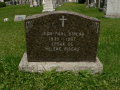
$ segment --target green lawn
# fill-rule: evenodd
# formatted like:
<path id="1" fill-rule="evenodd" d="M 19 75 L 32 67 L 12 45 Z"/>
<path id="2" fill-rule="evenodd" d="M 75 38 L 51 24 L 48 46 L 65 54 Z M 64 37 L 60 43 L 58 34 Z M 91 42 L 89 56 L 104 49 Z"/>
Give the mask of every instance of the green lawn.
<path id="1" fill-rule="evenodd" d="M 18 66 L 26 47 L 25 43 L 24 22 L 14 22 L 14 16 L 18 14 L 24 14 L 28 15 L 37 14 L 42 12 L 42 7 L 30 8 L 26 5 L 12 6 L 8 6 L 5 8 L 0 8 L 0 90 L 120 90 L 120 19 L 111 19 L 103 18 L 104 14 L 103 13 L 98 11 L 97 8 L 85 8 L 85 5 L 83 5 L 75 3 L 67 3 L 62 6 L 56 9 L 59 10 L 64 10 L 76 12 L 95 17 L 101 20 L 101 30 L 99 46 L 98 51 L 98 56 L 104 66 L 104 70 L 102 74 L 92 75 L 87 72 L 82 72 L 78 74 L 75 74 L 71 72 L 54 72 L 56 71 L 46 72 L 41 74 L 33 73 L 29 73 L 21 72 L 18 70 Z M 7 17 L 11 20 L 8 22 L 4 23 L 3 20 L 6 16 Z"/>

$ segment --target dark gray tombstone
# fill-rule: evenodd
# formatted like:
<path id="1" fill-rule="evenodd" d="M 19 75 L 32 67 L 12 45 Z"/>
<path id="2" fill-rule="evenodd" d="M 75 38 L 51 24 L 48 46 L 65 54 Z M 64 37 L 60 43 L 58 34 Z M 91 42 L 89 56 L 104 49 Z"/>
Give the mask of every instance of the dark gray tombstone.
<path id="1" fill-rule="evenodd" d="M 39 61 L 37 62 L 46 61 L 88 61 L 95 61 L 96 59 L 97 49 L 99 33 L 99 26 L 100 22 L 97 19 L 84 16 L 80 15 L 80 14 L 65 12 L 53 12 L 51 13 L 28 17 L 25 22 L 26 23 L 27 47 L 28 61 Z"/>
<path id="2" fill-rule="evenodd" d="M 53 12 L 36 15 L 30 16 L 26 18 L 25 22 L 26 32 L 27 52 L 27 58 L 28 62 L 52 62 L 58 62 L 59 65 L 61 64 L 59 62 L 66 62 L 67 65 L 69 62 L 75 62 L 77 64 L 81 62 L 96 62 L 98 61 L 96 57 L 97 51 L 98 42 L 99 36 L 100 21 L 94 18 L 71 12 L 61 11 L 55 11 L 57 12 Z M 99 63 L 101 65 L 95 66 L 101 66 L 100 68 L 103 66 Z M 102 70 L 101 68 L 100 71 Z M 72 63 L 71 64 L 72 67 Z"/>

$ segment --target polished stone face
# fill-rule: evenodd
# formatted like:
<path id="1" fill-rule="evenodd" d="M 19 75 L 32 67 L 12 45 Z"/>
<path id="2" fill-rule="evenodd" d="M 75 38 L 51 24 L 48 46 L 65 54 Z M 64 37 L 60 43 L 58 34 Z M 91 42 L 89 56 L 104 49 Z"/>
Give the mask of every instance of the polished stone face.
<path id="1" fill-rule="evenodd" d="M 99 35 L 99 29 L 100 21 L 94 18 L 89 17 L 75 13 L 63 11 L 55 11 L 57 12 L 46 13 L 38 15 L 29 16 L 25 21 L 26 33 L 27 49 L 28 61 L 31 62 L 49 62 L 53 61 L 58 62 L 63 61 L 68 62 L 73 61 L 71 62 L 82 61 L 96 61 L 97 48 Z"/>

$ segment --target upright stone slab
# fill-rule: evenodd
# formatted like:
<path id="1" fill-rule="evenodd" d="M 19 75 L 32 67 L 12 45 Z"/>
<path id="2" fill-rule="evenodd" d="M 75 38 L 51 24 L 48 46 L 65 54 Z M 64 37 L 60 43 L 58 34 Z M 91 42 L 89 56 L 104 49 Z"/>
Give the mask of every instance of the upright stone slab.
<path id="1" fill-rule="evenodd" d="M 120 18 L 120 0 L 107 0 L 107 4 L 106 17 L 116 18 Z"/>
<path id="2" fill-rule="evenodd" d="M 57 0 L 52 0 L 53 6 L 53 8 L 56 8 L 57 6 Z"/>
<path id="3" fill-rule="evenodd" d="M 33 0 L 33 6 L 36 7 L 38 6 L 38 4 L 36 0 Z"/>
<path id="4" fill-rule="evenodd" d="M 43 14 L 30 16 L 26 18 L 25 22 L 26 32 L 27 50 L 27 54 L 24 54 L 24 55 L 20 64 L 20 70 L 30 71 L 37 72 L 41 72 L 45 70 L 57 69 L 57 71 L 64 71 L 68 70 L 75 71 L 85 70 L 89 70 L 93 71 L 93 73 L 101 72 L 102 70 L 102 65 L 96 56 L 99 36 L 99 31 L 100 21 L 94 18 L 75 13 L 63 11 L 55 11 L 57 12 L 45 13 Z"/>
<path id="5" fill-rule="evenodd" d="M 0 0 L 0 2 L 4 2 L 4 0 Z"/>
<path id="6" fill-rule="evenodd" d="M 54 9 L 52 0 L 44 0 L 43 7 L 43 12 L 55 11 L 54 10 L 56 9 Z"/>

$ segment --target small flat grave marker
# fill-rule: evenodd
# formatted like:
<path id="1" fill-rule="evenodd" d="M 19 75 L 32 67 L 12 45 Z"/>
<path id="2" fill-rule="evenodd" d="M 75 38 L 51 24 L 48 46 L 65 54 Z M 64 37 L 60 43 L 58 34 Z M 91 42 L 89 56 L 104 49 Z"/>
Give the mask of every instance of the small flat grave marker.
<path id="1" fill-rule="evenodd" d="M 14 21 L 24 21 L 26 17 L 26 15 L 15 15 Z"/>

